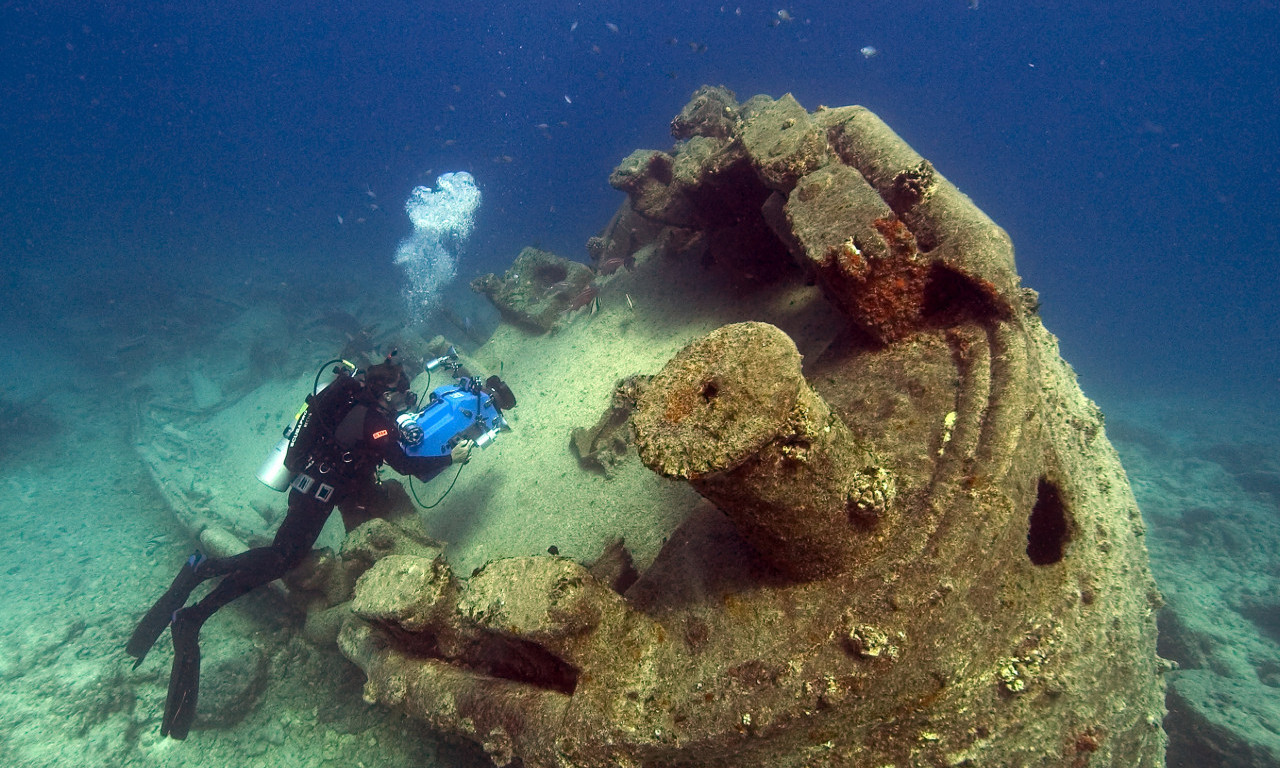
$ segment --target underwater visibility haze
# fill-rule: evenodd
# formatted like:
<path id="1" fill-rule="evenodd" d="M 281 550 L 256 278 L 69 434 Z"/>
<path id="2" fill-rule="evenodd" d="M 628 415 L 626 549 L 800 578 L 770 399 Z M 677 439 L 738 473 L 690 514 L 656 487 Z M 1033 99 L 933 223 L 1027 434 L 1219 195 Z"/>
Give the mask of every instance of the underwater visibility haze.
<path id="1" fill-rule="evenodd" d="M 730 306 L 772 307 L 759 265 L 705 259 L 671 295 L 706 303 L 662 313 L 635 250 L 612 257 L 624 184 L 611 175 L 635 149 L 672 149 L 673 119 L 702 86 L 723 86 L 738 98 L 792 96 L 807 112 L 858 104 L 870 109 L 1010 236 L 1022 285 L 1038 293 L 1038 314 L 1104 419 L 1137 500 L 1157 588 L 1170 766 L 1280 766 L 1280 295 L 1280 6 L 1274 2 L 1125 4 L 956 0 L 922 3 L 435 3 L 431 2 L 0 3 L 0 280 L 0 332 L 8 365 L 0 396 L 0 538 L 8 587 L 0 601 L 0 763 L 14 766 L 236 764 L 486 765 L 503 751 L 440 739 L 420 718 L 392 709 L 307 610 L 299 584 L 259 589 L 218 614 L 206 627 L 200 712 L 185 742 L 159 737 L 169 678 L 168 637 L 136 671 L 121 649 L 212 519 L 251 545 L 268 543 L 284 515 L 285 497 L 258 486 L 252 474 L 298 410 L 321 362 L 353 352 L 377 362 L 396 344 L 420 369 L 452 343 L 469 372 L 501 374 L 518 397 L 510 427 L 463 468 L 412 488 L 422 502 L 445 501 L 416 515 L 423 536 L 443 541 L 452 572 L 464 575 L 494 559 L 552 554 L 588 564 L 620 534 L 640 570 L 652 564 L 700 496 L 645 469 L 627 440 L 593 422 L 620 402 L 613 386 L 626 373 L 655 375 L 685 343 L 750 313 Z M 554 274 L 542 286 L 557 305 L 523 326 L 494 307 L 518 288 L 520 272 Z M 798 332 L 823 314 L 779 313 L 810 369 L 832 338 Z M 1062 766 L 1110 748 L 1104 733 L 1084 729 Z M 318 545 L 341 549 L 343 530 L 332 520 Z"/>

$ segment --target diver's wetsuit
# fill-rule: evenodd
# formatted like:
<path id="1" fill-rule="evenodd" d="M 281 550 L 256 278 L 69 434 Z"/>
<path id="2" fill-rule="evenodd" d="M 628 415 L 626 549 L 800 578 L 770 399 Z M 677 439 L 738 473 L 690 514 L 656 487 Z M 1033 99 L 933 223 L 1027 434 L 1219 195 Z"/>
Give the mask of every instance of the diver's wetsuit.
<path id="1" fill-rule="evenodd" d="M 383 462 L 399 473 L 428 480 L 450 465 L 450 457 L 413 457 L 406 454 L 400 444 L 398 428 L 391 416 L 376 408 L 358 402 L 338 426 L 336 451 L 323 449 L 313 452 L 332 455 L 311 456 L 289 493 L 288 511 L 270 546 L 253 549 L 231 557 L 205 560 L 195 571 L 204 579 L 225 576 L 216 588 L 196 604 L 180 612 L 181 619 L 201 624 L 219 608 L 255 588 L 284 576 L 308 555 L 334 507 L 339 506 L 348 532 L 373 516 L 360 503 L 374 488 L 376 468 Z M 298 490 L 305 476 L 313 479 L 306 493 Z"/>
<path id="2" fill-rule="evenodd" d="M 340 508 L 348 531 L 376 515 L 360 503 L 376 491 L 376 468 L 384 462 L 397 472 L 429 480 L 451 464 L 451 457 L 415 457 L 407 455 L 399 443 L 399 431 L 393 417 L 364 399 L 358 399 L 330 434 L 322 435 L 306 455 L 304 467 L 289 492 L 288 511 L 270 546 L 255 548 L 231 557 L 204 559 L 197 554 L 188 561 L 166 593 L 141 622 L 125 649 L 140 663 L 171 618 L 175 652 L 174 666 L 161 734 L 184 739 L 194 718 L 199 671 L 198 631 L 204 622 L 219 608 L 254 589 L 286 575 L 308 555 L 335 505 Z M 189 608 L 182 608 L 191 591 L 202 581 L 221 576 L 223 580 L 207 595 Z"/>

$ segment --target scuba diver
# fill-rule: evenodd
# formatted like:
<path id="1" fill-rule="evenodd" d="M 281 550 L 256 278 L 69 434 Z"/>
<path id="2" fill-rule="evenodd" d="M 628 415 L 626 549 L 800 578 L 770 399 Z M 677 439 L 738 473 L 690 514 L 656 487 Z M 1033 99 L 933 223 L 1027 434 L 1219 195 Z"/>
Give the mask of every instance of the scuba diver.
<path id="1" fill-rule="evenodd" d="M 376 470 L 383 462 L 399 473 L 429 480 L 449 466 L 466 464 L 476 442 L 462 438 L 442 455 L 410 455 L 402 444 L 397 415 L 412 408 L 415 401 L 408 378 L 391 353 L 384 361 L 353 377 L 344 367 L 327 387 L 308 398 L 308 406 L 294 428 L 284 464 L 297 475 L 289 486 L 288 511 L 270 546 L 258 547 L 230 557 L 208 558 L 198 551 L 190 556 L 166 591 L 140 621 L 124 650 L 140 664 L 165 628 L 170 625 L 175 654 L 160 734 L 181 740 L 187 736 L 196 712 L 200 661 L 198 637 L 201 626 L 219 608 L 258 587 L 285 576 L 309 554 L 334 506 L 339 507 L 348 532 L 377 514 L 366 505 L 377 490 Z M 222 579 L 204 598 L 184 608 L 192 591 L 202 582 L 218 577 Z"/>

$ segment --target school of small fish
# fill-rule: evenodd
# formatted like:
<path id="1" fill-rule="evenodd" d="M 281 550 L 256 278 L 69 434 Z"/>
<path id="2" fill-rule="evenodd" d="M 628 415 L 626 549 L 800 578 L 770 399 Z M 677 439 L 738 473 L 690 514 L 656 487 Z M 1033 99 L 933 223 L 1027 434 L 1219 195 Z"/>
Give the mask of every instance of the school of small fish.
<path id="1" fill-rule="evenodd" d="M 789 8 L 778 8 L 769 15 L 767 26 L 772 27 L 794 24 L 809 25 L 810 19 L 798 20 Z M 670 37 L 665 40 L 667 45 L 674 47 L 685 46 L 694 54 L 705 54 L 709 49 L 707 44 L 698 40 L 682 40 L 676 37 Z M 544 121 L 533 124 L 532 128 L 548 140 L 552 138 L 553 123 Z M 868 44 L 858 49 L 858 54 L 868 61 L 882 52 L 875 46 Z M 610 20 L 600 21 L 605 31 L 612 35 L 623 35 L 623 28 L 617 23 Z M 740 6 L 720 5 L 719 13 L 742 17 L 744 12 Z M 505 153 L 492 156 L 492 161 L 497 164 L 508 164 L 517 161 L 514 156 Z M 336 214 L 337 223 L 342 227 L 351 217 L 351 210 L 345 214 Z M 568 33 L 575 34 L 580 28 L 580 21 L 575 19 L 568 24 Z M 592 43 L 589 49 L 593 55 L 602 55 L 604 51 L 599 43 Z M 497 88 L 490 92 L 503 100 L 509 96 L 505 89 Z M 969 10 L 978 10 L 980 0 L 965 0 Z M 457 139 L 447 138 L 440 141 L 444 147 L 452 147 L 458 143 Z M 677 79 L 681 74 L 674 69 L 663 70 L 668 78 Z M 562 93 L 564 104 L 572 106 L 574 102 L 570 93 Z M 460 84 L 452 84 L 451 89 L 454 94 L 460 94 L 464 91 Z M 553 125 L 559 127 L 569 127 L 569 121 L 563 119 Z M 374 192 L 366 185 L 365 192 L 368 197 L 376 198 Z M 445 109 L 450 112 L 458 111 L 454 104 L 446 104 Z M 378 205 L 372 203 L 365 205 L 369 210 L 378 211 Z M 362 224 L 366 219 L 362 216 L 354 220 Z M 436 130 L 441 130 L 441 126 L 437 125 Z"/>

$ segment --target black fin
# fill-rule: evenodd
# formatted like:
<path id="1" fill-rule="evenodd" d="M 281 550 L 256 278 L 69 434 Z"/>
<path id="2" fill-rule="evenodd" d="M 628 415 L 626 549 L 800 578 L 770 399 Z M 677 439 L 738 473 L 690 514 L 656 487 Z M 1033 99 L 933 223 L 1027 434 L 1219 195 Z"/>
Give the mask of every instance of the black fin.
<path id="1" fill-rule="evenodd" d="M 197 551 L 184 564 L 168 589 L 142 618 L 125 647 L 126 654 L 136 658 L 135 669 L 140 665 L 164 629 L 169 625 L 172 615 L 183 607 L 191 592 L 204 578 L 197 575 L 197 571 L 206 558 Z"/>
<path id="2" fill-rule="evenodd" d="M 187 736 L 195 717 L 199 691 L 200 657 L 198 637 L 200 626 L 188 620 L 184 622 L 180 613 L 174 619 L 172 630 L 175 654 L 161 730 L 161 735 L 180 740 Z"/>

